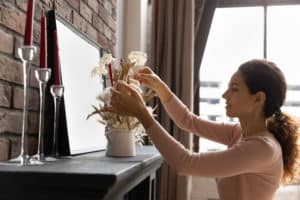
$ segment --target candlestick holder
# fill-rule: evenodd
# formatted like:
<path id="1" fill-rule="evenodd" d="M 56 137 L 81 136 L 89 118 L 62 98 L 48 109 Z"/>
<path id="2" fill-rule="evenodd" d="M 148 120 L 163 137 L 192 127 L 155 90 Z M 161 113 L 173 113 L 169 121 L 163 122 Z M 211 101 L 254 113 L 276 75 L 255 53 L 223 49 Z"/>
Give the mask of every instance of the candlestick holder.
<path id="1" fill-rule="evenodd" d="M 30 163 L 39 164 L 43 164 L 45 160 L 44 151 L 44 118 L 45 98 L 45 94 L 47 82 L 48 82 L 51 76 L 51 69 L 47 68 L 37 68 L 33 71 L 35 72 L 35 76 L 39 83 L 40 104 L 39 118 L 39 122 L 38 141 L 38 145 L 37 154 L 33 155 L 30 159 Z"/>
<path id="2" fill-rule="evenodd" d="M 64 91 L 64 86 L 62 85 L 51 85 L 50 90 L 51 93 L 53 97 L 54 103 L 54 124 L 53 139 L 52 148 L 50 156 L 45 157 L 45 160 L 48 161 L 55 161 L 59 158 L 58 147 L 58 132 L 59 118 L 59 114 L 61 99 L 63 97 Z"/>
<path id="3" fill-rule="evenodd" d="M 20 154 L 18 157 L 11 159 L 7 162 L 16 163 L 22 165 L 28 165 L 30 164 L 29 160 L 28 149 L 28 140 L 26 132 L 27 132 L 28 120 L 28 91 L 30 72 L 31 71 L 30 62 L 33 60 L 36 53 L 36 47 L 31 45 L 25 45 L 18 48 L 18 54 L 22 61 L 23 67 L 23 91 L 24 95 L 23 104 L 22 127 L 21 143 L 21 147 Z"/>

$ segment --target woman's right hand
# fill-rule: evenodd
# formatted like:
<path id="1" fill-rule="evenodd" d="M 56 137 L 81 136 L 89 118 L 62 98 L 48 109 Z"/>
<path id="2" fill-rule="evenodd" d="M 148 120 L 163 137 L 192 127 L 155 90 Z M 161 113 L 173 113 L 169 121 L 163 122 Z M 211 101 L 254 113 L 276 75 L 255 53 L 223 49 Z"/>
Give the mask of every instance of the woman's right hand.
<path id="1" fill-rule="evenodd" d="M 143 85 L 147 87 L 153 91 L 158 95 L 162 102 L 165 102 L 169 100 L 172 94 L 171 91 L 165 83 L 148 67 L 143 67 L 135 72 L 134 77 L 137 80 Z"/>
<path id="2" fill-rule="evenodd" d="M 157 94 L 157 89 L 158 91 L 162 81 L 149 67 L 143 67 L 135 72 L 134 77 L 137 80 L 143 85 L 156 92 Z"/>

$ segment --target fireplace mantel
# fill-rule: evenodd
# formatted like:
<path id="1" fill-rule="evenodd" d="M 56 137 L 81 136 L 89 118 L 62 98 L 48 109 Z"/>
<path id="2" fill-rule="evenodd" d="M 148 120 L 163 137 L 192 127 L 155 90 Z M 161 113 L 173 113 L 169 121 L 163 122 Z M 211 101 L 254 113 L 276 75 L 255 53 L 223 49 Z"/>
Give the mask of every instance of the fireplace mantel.
<path id="1" fill-rule="evenodd" d="M 12 166 L 0 165 L 0 200 L 12 199 L 16 200 L 20 199 L 41 200 L 67 199 L 74 200 L 98 200 L 102 199 L 106 200 L 137 199 L 155 199 L 156 172 L 160 167 L 162 162 L 162 158 L 158 151 L 152 146 L 137 147 L 137 156 L 128 158 L 114 158 L 105 156 L 105 151 L 97 152 L 76 156 L 68 157 L 55 162 L 44 164 L 46 165 L 24 166 Z"/>

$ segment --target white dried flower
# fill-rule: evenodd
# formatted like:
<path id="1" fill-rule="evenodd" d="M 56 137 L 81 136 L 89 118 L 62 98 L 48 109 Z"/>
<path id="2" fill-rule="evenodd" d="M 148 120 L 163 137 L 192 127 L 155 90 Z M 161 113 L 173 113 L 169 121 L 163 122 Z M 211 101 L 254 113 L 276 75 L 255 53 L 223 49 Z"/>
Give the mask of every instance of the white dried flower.
<path id="1" fill-rule="evenodd" d="M 105 105 L 109 105 L 110 103 L 111 95 L 112 97 L 111 91 L 111 87 L 108 87 L 104 89 L 103 92 L 100 93 L 97 97 L 97 99 L 101 100 Z"/>
<path id="2" fill-rule="evenodd" d="M 94 67 L 92 71 L 91 72 L 91 76 L 93 77 L 97 75 L 103 75 L 101 74 L 106 75 L 107 74 L 107 70 L 105 66 L 103 65 L 101 66 Z"/>
<path id="3" fill-rule="evenodd" d="M 113 58 L 112 54 L 104 54 L 101 58 L 99 64 L 99 66 L 106 65 L 111 63 L 116 59 L 114 58 Z"/>
<path id="4" fill-rule="evenodd" d="M 104 54 L 101 58 L 99 62 L 99 67 L 95 67 L 91 72 L 93 76 L 103 74 L 107 74 L 108 68 L 108 64 L 113 64 L 114 69 L 113 72 L 114 77 L 114 81 L 124 81 L 123 78 L 126 77 L 126 82 L 135 90 L 142 96 L 146 103 L 145 95 L 143 91 L 139 82 L 131 77 L 130 76 L 135 70 L 144 65 L 147 60 L 147 56 L 145 53 L 138 51 L 133 51 L 128 55 L 129 63 L 123 61 L 122 67 L 119 62 L 115 62 L 116 58 L 113 58 L 112 54 Z M 101 111 L 101 108 L 106 105 L 110 105 L 111 96 L 112 96 L 111 87 L 106 87 L 96 98 L 101 101 L 98 107 L 93 105 L 94 111 L 86 117 L 88 118 L 95 114 L 99 114 L 100 118 L 99 122 L 105 124 L 107 128 L 122 129 L 127 129 L 131 130 L 134 135 L 137 142 L 142 141 L 143 136 L 145 132 L 144 128 L 137 118 L 130 116 L 126 116 L 118 115 L 117 113 Z M 151 107 L 147 107 L 148 112 L 153 115 L 153 110 Z"/>
<path id="5" fill-rule="evenodd" d="M 143 52 L 137 51 L 133 51 L 129 53 L 128 58 L 129 59 L 131 63 L 136 63 L 134 64 L 138 66 L 142 66 L 146 63 L 147 59 L 147 54 Z"/>

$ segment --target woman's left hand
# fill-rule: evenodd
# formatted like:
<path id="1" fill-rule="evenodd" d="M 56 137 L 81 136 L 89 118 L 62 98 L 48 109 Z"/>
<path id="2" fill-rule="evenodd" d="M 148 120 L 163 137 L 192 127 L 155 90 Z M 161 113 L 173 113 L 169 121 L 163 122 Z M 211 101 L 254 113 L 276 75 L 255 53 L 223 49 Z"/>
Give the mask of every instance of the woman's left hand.
<path id="1" fill-rule="evenodd" d="M 107 107 L 102 110 L 107 111 L 109 111 L 117 113 L 117 114 L 131 116 L 137 117 L 139 112 L 144 109 L 146 108 L 146 106 L 141 95 L 140 95 L 138 91 L 123 81 L 119 81 L 115 86 L 115 87 L 111 89 L 112 94 L 110 103 L 112 107 Z"/>

